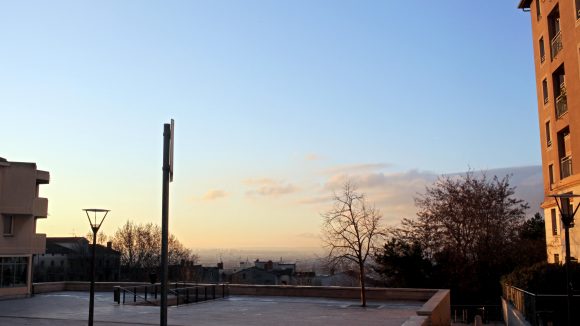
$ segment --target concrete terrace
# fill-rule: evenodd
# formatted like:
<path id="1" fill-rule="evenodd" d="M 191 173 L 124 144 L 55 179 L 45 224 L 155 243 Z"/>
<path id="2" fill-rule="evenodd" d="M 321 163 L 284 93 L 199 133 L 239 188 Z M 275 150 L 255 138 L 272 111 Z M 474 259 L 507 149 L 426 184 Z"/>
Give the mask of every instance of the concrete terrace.
<path id="1" fill-rule="evenodd" d="M 424 305 L 425 301 L 401 300 L 373 301 L 369 302 L 370 307 L 365 309 L 358 307 L 358 300 L 343 299 L 302 297 L 233 295 L 228 298 L 213 301 L 168 308 L 168 321 L 170 325 L 344 325 L 401 325 L 416 315 L 416 311 Z M 87 320 L 89 296 L 87 292 L 67 291 L 39 294 L 30 298 L 0 301 L 0 325 L 57 325 L 61 326 L 78 325 L 86 325 Z M 113 302 L 112 292 L 97 292 L 95 304 L 95 325 L 159 325 L 159 307 L 136 305 L 118 305 Z"/>

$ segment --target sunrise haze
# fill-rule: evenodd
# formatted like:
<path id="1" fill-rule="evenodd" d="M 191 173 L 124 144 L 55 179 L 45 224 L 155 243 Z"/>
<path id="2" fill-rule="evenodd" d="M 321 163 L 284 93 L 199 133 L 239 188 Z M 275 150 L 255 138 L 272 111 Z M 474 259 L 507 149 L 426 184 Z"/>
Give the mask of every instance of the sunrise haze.
<path id="1" fill-rule="evenodd" d="M 415 214 L 413 198 L 440 175 L 480 169 L 502 176 L 512 173 L 519 195 L 531 203 L 530 215 L 538 211 L 543 195 L 531 35 L 528 16 L 514 9 L 513 1 L 477 2 L 454 0 L 441 2 L 409 1 L 290 1 L 172 1 L 101 1 L 97 3 L 70 1 L 2 2 L 0 13 L 0 156 L 10 161 L 36 162 L 40 170 L 50 171 L 50 184 L 41 187 L 41 196 L 49 199 L 48 219 L 38 221 L 38 232 L 53 236 L 84 236 L 90 229 L 81 209 L 95 207 L 111 209 L 102 229 L 108 236 L 129 219 L 138 223 L 161 223 L 161 173 L 163 124 L 175 119 L 175 172 L 170 194 L 170 230 L 189 248 L 296 248 L 304 251 L 320 248 L 321 213 L 328 209 L 332 192 L 349 178 L 380 208 L 388 225 Z"/>

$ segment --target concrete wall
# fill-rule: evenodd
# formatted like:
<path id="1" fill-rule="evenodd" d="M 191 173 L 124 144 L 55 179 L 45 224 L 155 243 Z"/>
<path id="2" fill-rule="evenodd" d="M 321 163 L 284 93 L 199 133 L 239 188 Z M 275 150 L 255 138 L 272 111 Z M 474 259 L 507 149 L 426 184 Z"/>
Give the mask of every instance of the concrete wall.
<path id="1" fill-rule="evenodd" d="M 37 294 L 54 292 L 63 291 L 89 291 L 90 287 L 90 282 L 78 282 L 67 281 L 63 282 L 57 282 L 35 283 L 33 285 L 33 293 Z M 115 285 L 116 286 L 128 287 L 135 286 L 148 285 L 151 283 L 139 282 L 95 282 L 95 291 L 100 292 L 112 292 Z"/>
<path id="2" fill-rule="evenodd" d="M 6 215 L 13 216 L 13 234 L 9 236 L 4 236 L 3 223 L 0 223 L 0 255 L 22 255 L 43 253 L 45 250 L 44 236 L 36 234 L 36 218 L 47 216 L 48 199 L 38 197 L 38 188 L 40 184 L 48 183 L 49 176 L 48 172 L 37 170 L 35 163 L 30 163 L 8 162 L 0 160 L 0 215 Z M 39 175 L 43 179 L 38 179 Z"/>
<path id="3" fill-rule="evenodd" d="M 230 294 L 239 295 L 274 296 L 289 296 L 312 297 L 340 298 L 347 299 L 360 299 L 360 288 L 356 287 L 338 287 L 298 286 L 253 285 L 236 284 L 229 284 Z M 433 289 L 374 288 L 367 288 L 367 300 L 403 300 L 426 301 L 430 299 L 438 291 Z"/>
<path id="4" fill-rule="evenodd" d="M 18 298 L 23 298 L 28 296 L 29 294 L 28 287 L 14 287 L 10 288 L 0 288 L 0 300 Z"/>

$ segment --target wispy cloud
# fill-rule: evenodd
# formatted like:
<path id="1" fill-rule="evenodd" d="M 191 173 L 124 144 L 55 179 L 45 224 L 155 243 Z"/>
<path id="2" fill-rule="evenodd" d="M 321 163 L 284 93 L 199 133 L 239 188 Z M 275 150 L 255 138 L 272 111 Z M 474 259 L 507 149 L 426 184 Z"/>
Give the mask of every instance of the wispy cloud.
<path id="1" fill-rule="evenodd" d="M 370 172 L 377 171 L 392 167 L 392 164 L 386 163 L 368 163 L 364 164 L 360 164 L 342 165 L 330 168 L 324 171 L 324 174 L 330 175 L 339 174 L 352 174 Z"/>
<path id="2" fill-rule="evenodd" d="M 207 201 L 212 201 L 221 198 L 227 197 L 228 195 L 229 194 L 224 191 L 219 189 L 214 189 L 206 192 L 201 198 L 202 200 Z"/>
<path id="3" fill-rule="evenodd" d="M 279 183 L 280 182 L 270 178 L 249 178 L 242 181 L 243 184 L 248 185 L 254 186 L 255 185 L 263 185 L 261 186 L 270 185 L 275 185 Z"/>
<path id="4" fill-rule="evenodd" d="M 310 161 L 317 161 L 322 159 L 322 157 L 314 153 L 310 153 L 305 156 L 305 160 Z"/>
<path id="5" fill-rule="evenodd" d="M 289 183 L 268 178 L 253 178 L 244 180 L 243 183 L 249 186 L 253 186 L 254 188 L 247 191 L 245 195 L 252 196 L 274 196 L 274 197 L 293 193 L 298 191 L 299 188 Z"/>
<path id="6" fill-rule="evenodd" d="M 405 217 L 413 217 L 416 213 L 414 198 L 425 192 L 425 187 L 432 184 L 437 180 L 439 174 L 427 171 L 411 170 L 405 172 L 393 173 L 386 173 L 374 171 L 348 174 L 344 173 L 339 173 L 329 176 L 321 188 L 321 193 L 331 193 L 338 190 L 348 180 L 357 185 L 360 191 L 366 193 L 368 199 L 376 205 L 382 212 L 386 221 L 391 223 L 396 222 Z M 510 184 L 516 187 L 516 196 L 528 202 L 531 207 L 527 214 L 532 214 L 539 210 L 539 206 L 543 198 L 543 192 L 541 167 L 536 166 L 518 167 L 499 169 L 494 169 L 485 171 L 488 177 L 496 176 L 501 177 L 511 174 Z M 314 196 L 299 202 L 303 204 L 323 204 L 322 196 Z M 456 173 L 451 175 L 459 175 L 463 173 Z"/>
<path id="7" fill-rule="evenodd" d="M 307 197 L 297 201 L 298 204 L 302 204 L 311 205 L 319 204 L 330 203 L 332 199 L 332 197 L 329 193 L 329 195 L 323 196 L 313 196 Z"/>

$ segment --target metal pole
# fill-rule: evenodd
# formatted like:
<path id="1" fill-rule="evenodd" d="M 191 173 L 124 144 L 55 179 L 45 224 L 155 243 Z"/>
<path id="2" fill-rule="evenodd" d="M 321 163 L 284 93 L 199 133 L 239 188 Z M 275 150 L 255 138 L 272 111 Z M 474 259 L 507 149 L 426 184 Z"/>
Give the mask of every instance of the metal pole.
<path id="1" fill-rule="evenodd" d="M 569 226 L 565 226 L 565 241 L 566 247 L 565 245 L 566 255 L 565 267 L 566 277 L 567 299 L 567 317 L 568 325 L 572 325 L 571 304 L 572 300 L 573 300 L 570 281 L 569 269 L 570 261 L 570 257 Z"/>
<path id="2" fill-rule="evenodd" d="M 96 238 L 98 230 L 98 228 L 92 227 L 93 233 L 92 259 L 91 260 L 91 273 L 90 292 L 89 315 L 88 325 L 93 326 L 94 299 L 94 290 L 95 270 L 95 266 L 96 244 Z"/>
<path id="3" fill-rule="evenodd" d="M 163 146 L 163 160 L 162 195 L 162 230 L 161 275 L 161 285 L 160 326 L 167 326 L 167 314 L 168 270 L 168 214 L 169 192 L 170 170 L 170 161 L 169 163 L 170 152 L 171 128 L 170 124 L 164 124 L 164 130 L 163 135 L 164 139 Z"/>

